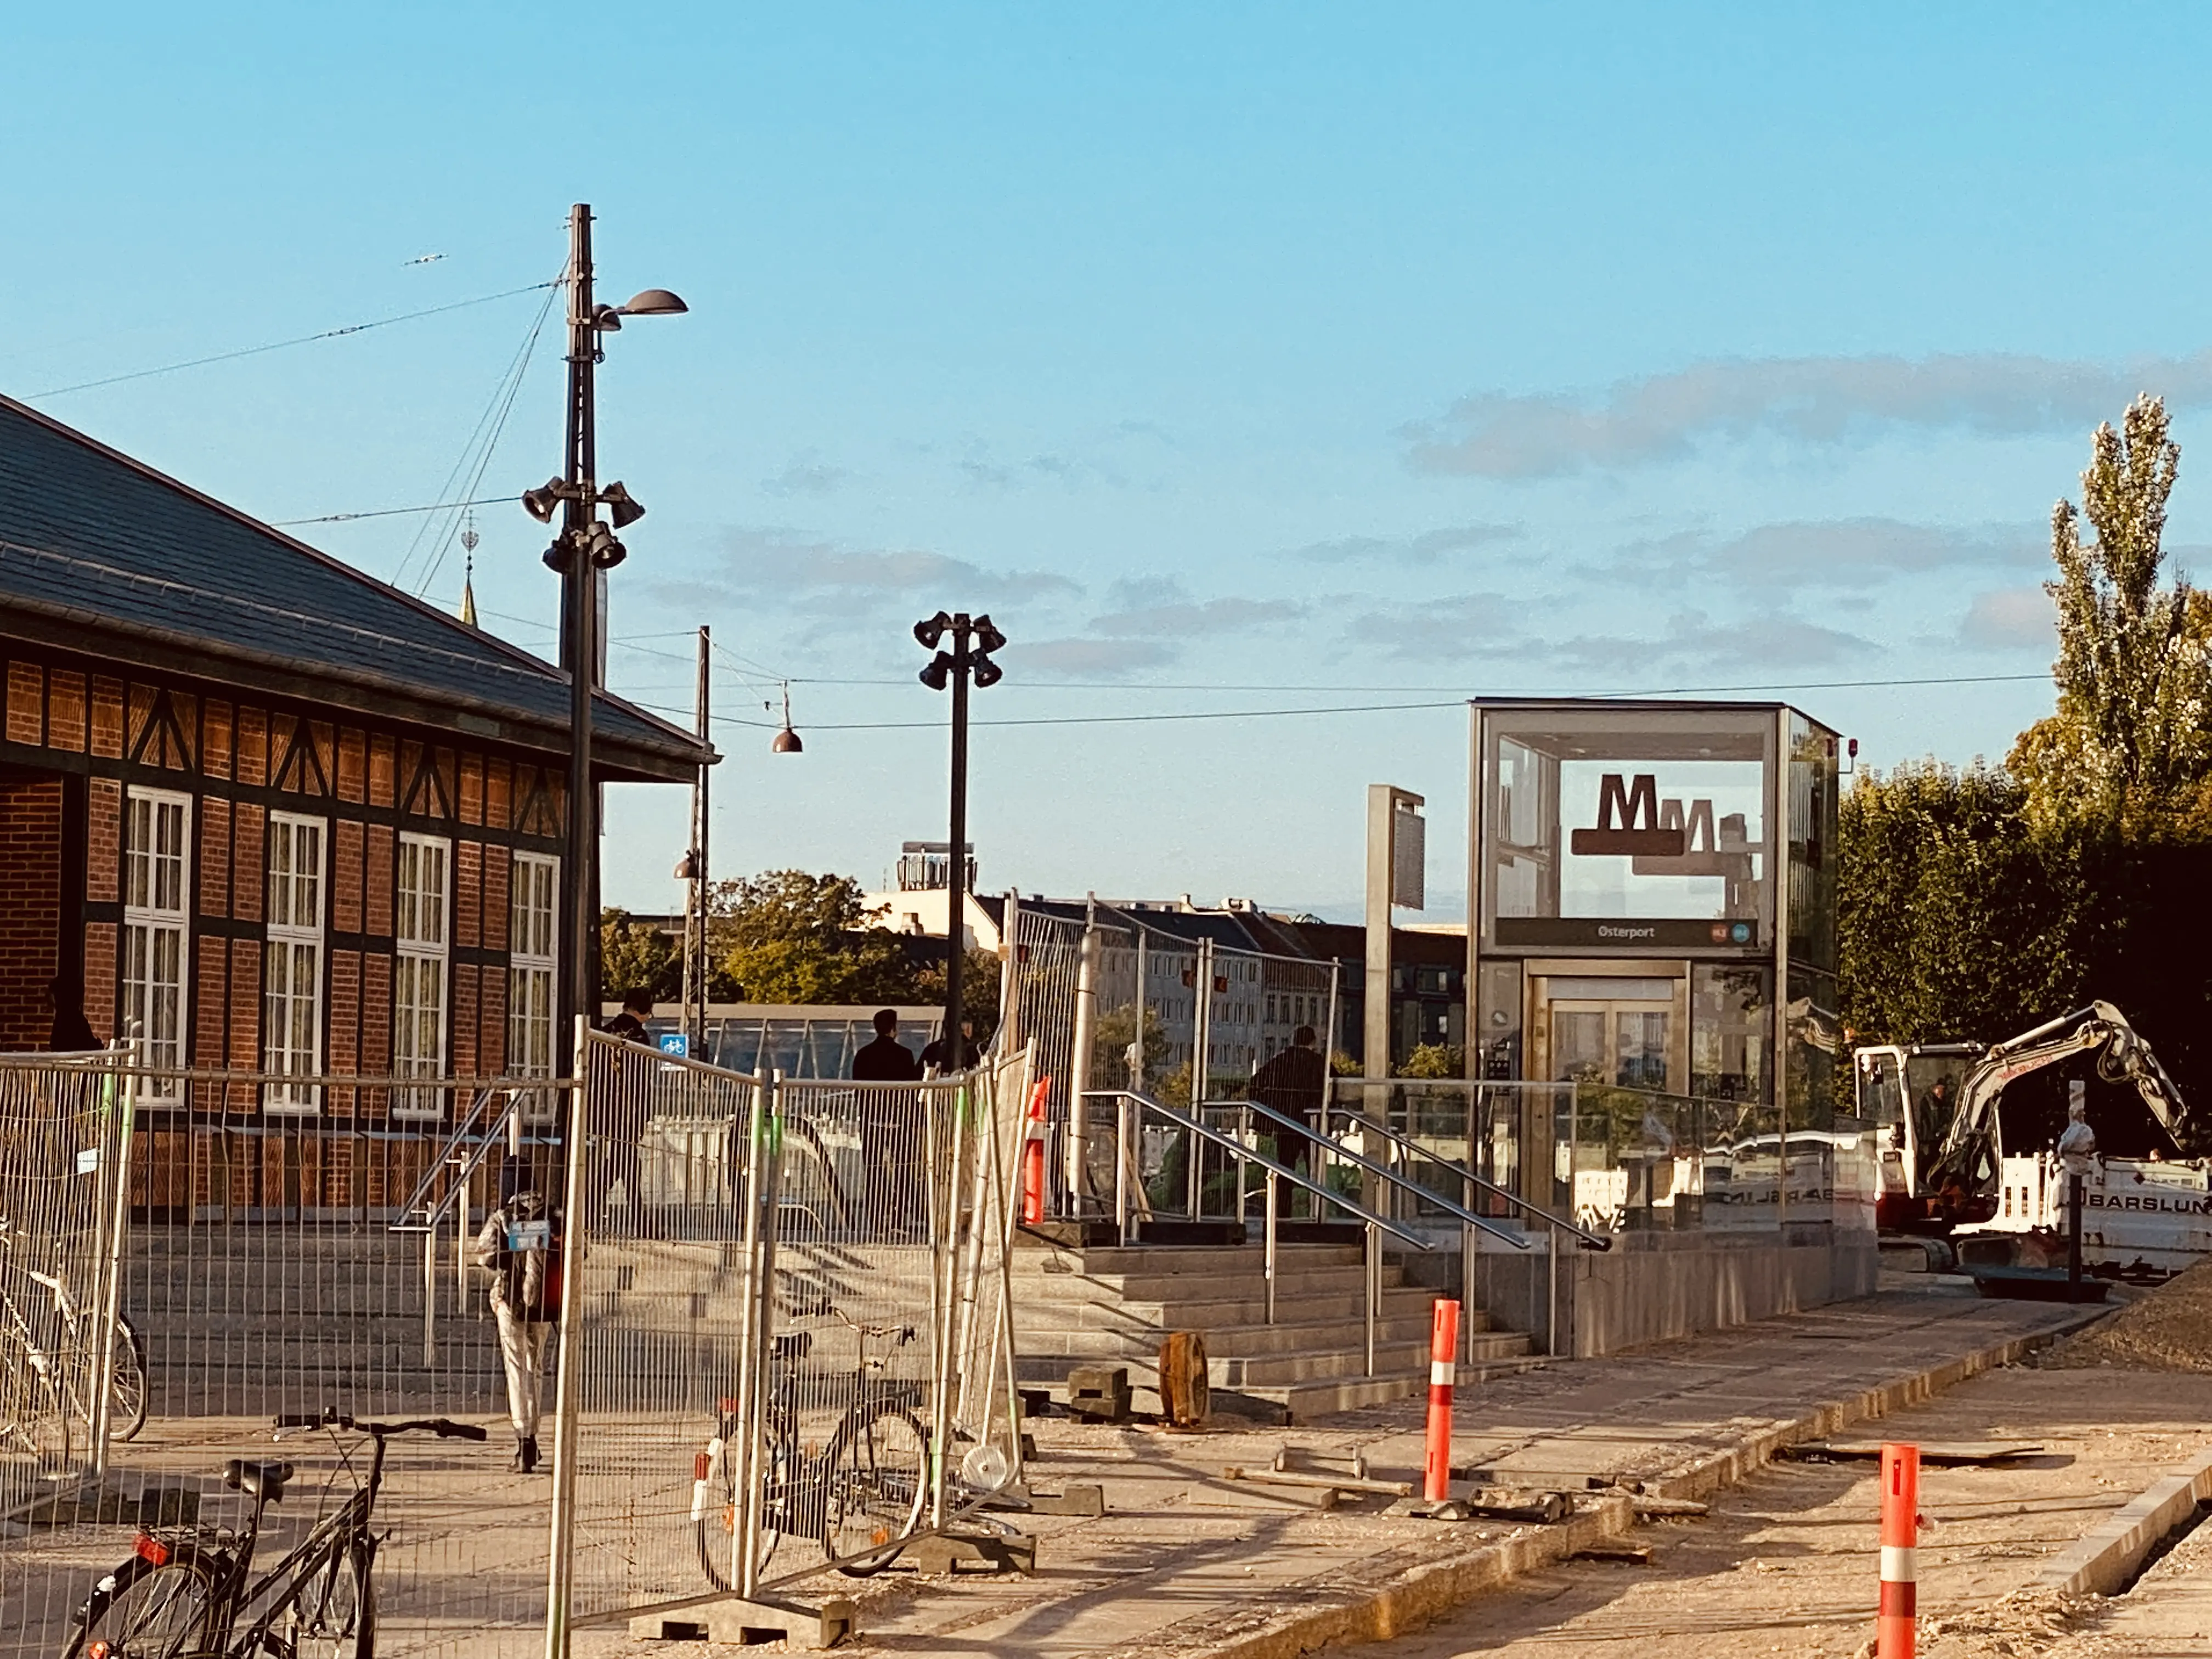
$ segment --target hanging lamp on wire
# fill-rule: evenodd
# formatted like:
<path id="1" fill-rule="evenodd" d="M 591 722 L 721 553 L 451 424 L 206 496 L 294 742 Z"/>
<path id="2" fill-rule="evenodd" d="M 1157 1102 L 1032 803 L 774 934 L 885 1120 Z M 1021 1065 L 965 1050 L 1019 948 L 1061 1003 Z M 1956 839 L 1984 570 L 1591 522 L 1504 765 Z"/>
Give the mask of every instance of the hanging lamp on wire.
<path id="1" fill-rule="evenodd" d="M 803 744 L 799 735 L 793 727 L 791 720 L 788 681 L 781 686 L 783 727 L 775 734 L 771 742 L 771 752 L 777 754 L 798 754 L 805 752 Z"/>

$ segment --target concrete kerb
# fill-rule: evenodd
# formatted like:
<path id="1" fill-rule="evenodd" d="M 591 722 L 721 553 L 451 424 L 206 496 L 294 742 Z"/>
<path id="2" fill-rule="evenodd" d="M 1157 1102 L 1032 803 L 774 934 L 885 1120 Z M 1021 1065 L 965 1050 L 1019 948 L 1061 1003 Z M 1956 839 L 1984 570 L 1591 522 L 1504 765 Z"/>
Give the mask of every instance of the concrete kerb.
<path id="1" fill-rule="evenodd" d="M 1255 1609 L 1247 1620 L 1212 1618 L 1212 1639 L 1180 1650 L 1184 1659 L 1293 1659 L 1331 1645 L 1371 1642 L 1404 1635 L 1520 1577 L 1629 1531 L 1635 1524 L 1632 1498 L 1596 1496 L 1565 1523 L 1521 1531 L 1475 1549 L 1406 1566 L 1371 1589 L 1301 1585 L 1305 1604 L 1288 1616 Z M 1828 1436 L 1844 1425 L 1919 1403 L 1985 1371 L 2016 1362 L 2109 1314 L 2098 1308 L 2045 1330 L 1996 1342 L 1748 1435 L 1732 1448 L 1640 1485 L 1648 1496 L 1695 1499 L 1738 1482 L 1768 1462 L 1780 1447 Z M 1158 1633 L 1143 1647 L 1149 1653 L 1174 1644 L 1171 1632 Z"/>
<path id="2" fill-rule="evenodd" d="M 2197 1504 L 2212 1497 L 2212 1453 L 2208 1453 L 2179 1474 L 2154 1484 L 2112 1517 L 2063 1553 L 2036 1577 L 2036 1587 L 2066 1595 L 2111 1595 L 2129 1579 L 2159 1542 L 2191 1515 Z"/>

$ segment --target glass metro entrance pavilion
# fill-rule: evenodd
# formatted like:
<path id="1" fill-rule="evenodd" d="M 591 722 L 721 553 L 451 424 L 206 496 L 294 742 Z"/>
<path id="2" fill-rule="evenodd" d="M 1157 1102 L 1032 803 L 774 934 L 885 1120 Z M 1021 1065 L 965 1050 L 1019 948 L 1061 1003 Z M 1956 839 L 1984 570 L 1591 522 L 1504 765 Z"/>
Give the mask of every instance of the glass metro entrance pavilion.
<path id="1" fill-rule="evenodd" d="M 1468 966 L 1471 1067 L 1480 1078 L 1589 1082 L 1737 1102 L 1782 1104 L 1793 1125 L 1824 1121 L 1831 1107 L 1836 1020 L 1838 736 L 1796 709 L 1781 703 L 1484 699 L 1472 704 Z"/>

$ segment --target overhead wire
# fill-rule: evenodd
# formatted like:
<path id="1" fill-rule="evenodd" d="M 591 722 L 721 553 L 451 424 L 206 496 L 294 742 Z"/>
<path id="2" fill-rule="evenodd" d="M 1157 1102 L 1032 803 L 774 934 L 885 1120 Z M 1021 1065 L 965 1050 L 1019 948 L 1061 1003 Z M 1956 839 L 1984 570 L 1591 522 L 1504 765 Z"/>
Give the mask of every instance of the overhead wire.
<path id="1" fill-rule="evenodd" d="M 1046 726 L 1164 723 L 1203 720 L 1292 718 L 1390 712 L 1413 712 L 1463 707 L 1474 698 L 1463 692 L 1451 697 L 1428 701 L 1223 710 L 1182 710 L 1130 714 L 972 719 L 973 726 Z M 2005 674 L 1814 682 L 1785 682 L 1718 686 L 1687 686 L 1575 693 L 1581 696 L 1613 701 L 1730 692 L 1896 688 L 2013 683 L 2048 678 L 2047 674 Z M 809 731 L 862 731 L 939 729 L 941 720 L 808 723 Z M 778 729 L 780 722 L 720 714 L 713 717 L 718 723 L 760 729 Z M 640 706 L 661 713 L 681 714 L 689 712 L 669 705 L 640 702 Z"/>
<path id="2" fill-rule="evenodd" d="M 514 407 L 536 345 L 560 292 L 561 282 L 548 284 L 546 295 L 520 346 L 508 362 L 445 482 L 436 492 L 440 497 L 476 495 Z M 438 574 L 459 519 L 449 514 L 466 512 L 465 507 L 442 510 L 422 521 L 393 576 L 393 586 L 399 586 L 418 552 L 433 554 L 415 592 L 425 594 Z"/>
<path id="3" fill-rule="evenodd" d="M 271 527 L 293 527 L 310 525 L 336 523 L 487 505 L 505 501 L 512 498 L 497 497 L 439 502 L 408 507 L 346 512 L 283 520 L 268 521 Z"/>
<path id="4" fill-rule="evenodd" d="M 33 402 L 68 394 L 272 352 L 308 343 L 354 335 L 398 324 L 488 303 L 558 285 L 554 283 L 536 283 L 399 314 L 325 330 L 307 335 L 83 381 L 28 394 L 22 401 Z"/>

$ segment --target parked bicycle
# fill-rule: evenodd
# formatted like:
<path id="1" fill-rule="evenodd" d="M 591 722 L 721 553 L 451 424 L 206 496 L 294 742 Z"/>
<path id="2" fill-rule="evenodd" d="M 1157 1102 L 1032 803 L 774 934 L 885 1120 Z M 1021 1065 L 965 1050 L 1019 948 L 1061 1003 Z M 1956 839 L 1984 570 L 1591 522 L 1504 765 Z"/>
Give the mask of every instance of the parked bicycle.
<path id="1" fill-rule="evenodd" d="M 929 1436 L 912 1408 L 923 1398 L 919 1380 L 887 1377 L 888 1353 L 871 1354 L 870 1341 L 889 1341 L 893 1351 L 915 1340 L 914 1326 L 860 1324 L 824 1304 L 856 1335 L 856 1359 L 849 1375 L 820 1374 L 808 1379 L 812 1387 L 832 1386 L 845 1399 L 842 1417 L 818 1455 L 809 1455 L 800 1437 L 799 1396 L 801 1366 L 811 1351 L 811 1333 L 789 1333 L 775 1338 L 763 1438 L 762 1569 L 786 1535 L 818 1542 L 831 1564 L 850 1577 L 868 1577 L 889 1565 L 919 1525 L 928 1494 Z M 702 1568 L 716 1589 L 732 1589 L 732 1540 L 742 1498 L 738 1490 L 738 1401 L 726 1397 L 718 1402 L 716 1434 L 696 1457 L 693 1510 Z"/>
<path id="2" fill-rule="evenodd" d="M 359 1442 L 349 1446 L 338 1437 L 346 1431 L 368 1437 L 374 1449 L 351 1493 L 274 1567 L 255 1577 L 254 1559 L 266 1509 L 281 1501 L 296 1471 L 291 1463 L 231 1459 L 222 1472 L 225 1485 L 252 1500 L 246 1525 L 235 1530 L 203 1525 L 150 1528 L 138 1534 L 133 1554 L 100 1580 L 75 1614 L 76 1629 L 63 1659 L 373 1659 L 375 1646 L 372 1571 L 380 1537 L 371 1527 L 390 1439 L 416 1431 L 483 1442 L 486 1430 L 441 1419 L 370 1424 L 328 1410 L 321 1414 L 278 1416 L 276 1430 L 328 1428 L 338 1454 L 337 1475 L 354 1475 Z"/>
<path id="3" fill-rule="evenodd" d="M 5 1219 L 0 1219 L 0 1443 L 30 1453 L 44 1474 L 60 1474 L 69 1468 L 80 1431 L 88 1439 L 94 1425 L 100 1364 L 98 1316 L 80 1304 L 57 1262 L 54 1272 L 43 1271 L 21 1259 L 25 1240 Z M 147 1416 L 148 1392 L 143 1341 L 128 1318 L 118 1314 L 107 1391 L 110 1437 L 128 1442 L 140 1431 Z"/>

